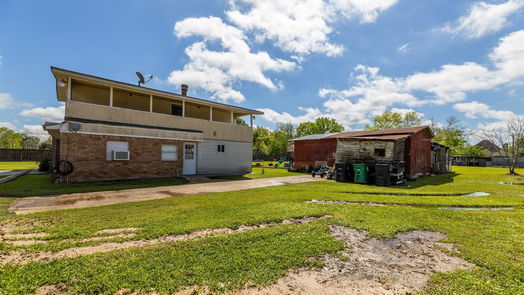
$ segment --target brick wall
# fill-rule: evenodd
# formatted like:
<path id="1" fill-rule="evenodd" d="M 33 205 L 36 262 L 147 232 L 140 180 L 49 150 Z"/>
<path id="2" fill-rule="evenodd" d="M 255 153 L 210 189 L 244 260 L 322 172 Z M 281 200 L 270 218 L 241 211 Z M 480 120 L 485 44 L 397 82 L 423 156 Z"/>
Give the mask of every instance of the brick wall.
<path id="1" fill-rule="evenodd" d="M 74 165 L 74 169 L 73 173 L 63 179 L 62 182 L 79 182 L 103 180 L 132 179 L 168 177 L 182 176 L 183 159 L 182 156 L 182 141 L 159 139 L 155 139 L 115 136 L 101 135 L 72 134 L 62 134 L 60 142 L 60 159 L 64 159 L 68 153 L 68 160 Z M 130 160 L 126 161 L 106 161 L 106 141 L 124 141 L 128 142 L 130 154 Z M 161 148 L 162 144 L 174 144 L 178 146 L 178 161 L 161 161 Z"/>

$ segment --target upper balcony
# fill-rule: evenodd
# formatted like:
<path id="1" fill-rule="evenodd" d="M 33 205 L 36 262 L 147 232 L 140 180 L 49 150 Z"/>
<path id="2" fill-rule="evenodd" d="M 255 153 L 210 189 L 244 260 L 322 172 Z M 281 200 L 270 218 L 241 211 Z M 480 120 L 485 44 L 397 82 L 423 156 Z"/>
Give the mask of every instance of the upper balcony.
<path id="1" fill-rule="evenodd" d="M 252 123 L 254 114 L 262 114 L 262 112 L 200 99 L 133 85 L 60 69 L 52 68 L 57 81 L 57 99 L 66 102 L 66 117 L 70 117 L 139 124 L 200 130 L 204 132 L 204 138 L 229 140 L 252 141 Z M 235 118 L 249 116 L 250 126 L 241 126 L 235 123 Z"/>

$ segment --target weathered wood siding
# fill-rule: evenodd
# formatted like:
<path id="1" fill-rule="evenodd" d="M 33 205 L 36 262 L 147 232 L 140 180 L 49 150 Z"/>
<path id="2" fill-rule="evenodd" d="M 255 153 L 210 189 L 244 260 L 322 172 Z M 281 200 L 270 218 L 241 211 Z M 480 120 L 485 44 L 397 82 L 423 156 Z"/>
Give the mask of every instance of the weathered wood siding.
<path id="1" fill-rule="evenodd" d="M 431 141 L 432 135 L 427 131 L 422 131 L 415 134 L 411 135 L 406 143 L 406 149 L 405 153 L 406 163 L 406 174 L 411 175 L 422 174 L 426 174 L 431 172 Z"/>
<path id="2" fill-rule="evenodd" d="M 241 174 L 251 172 L 252 148 L 252 143 L 215 140 L 205 140 L 197 146 L 197 174 Z M 224 152 L 218 152 L 218 145 L 224 145 Z"/>
<path id="3" fill-rule="evenodd" d="M 381 161 L 388 162 L 398 160 L 403 160 L 403 144 L 398 144 L 394 141 L 372 140 L 344 139 L 338 139 L 336 153 L 336 162 L 372 161 L 381 162 Z M 385 149 L 385 156 L 379 156 L 375 155 L 375 149 Z"/>

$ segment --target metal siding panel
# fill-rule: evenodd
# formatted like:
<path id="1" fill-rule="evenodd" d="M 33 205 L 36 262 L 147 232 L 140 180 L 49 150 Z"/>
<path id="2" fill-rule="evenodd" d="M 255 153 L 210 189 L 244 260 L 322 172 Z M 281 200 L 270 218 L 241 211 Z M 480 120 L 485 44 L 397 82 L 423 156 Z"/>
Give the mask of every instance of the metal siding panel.
<path id="1" fill-rule="evenodd" d="M 215 140 L 204 140 L 203 142 L 198 144 L 197 174 L 239 174 L 251 172 L 252 144 L 250 143 Z M 225 145 L 224 152 L 218 152 L 217 145 Z"/>

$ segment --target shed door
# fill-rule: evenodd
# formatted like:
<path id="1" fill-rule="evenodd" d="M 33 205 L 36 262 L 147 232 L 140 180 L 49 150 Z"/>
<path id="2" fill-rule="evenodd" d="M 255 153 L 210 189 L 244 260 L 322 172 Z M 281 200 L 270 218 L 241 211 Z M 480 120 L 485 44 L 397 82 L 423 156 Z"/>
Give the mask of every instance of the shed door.
<path id="1" fill-rule="evenodd" d="M 196 143 L 184 143 L 183 160 L 183 175 L 192 175 L 196 174 L 196 164 L 197 158 L 196 147 Z"/>

